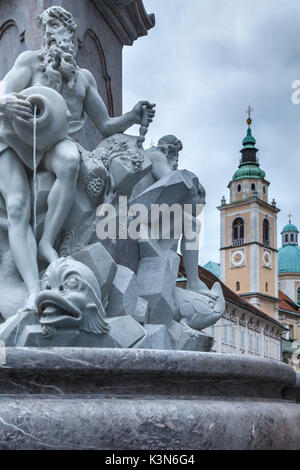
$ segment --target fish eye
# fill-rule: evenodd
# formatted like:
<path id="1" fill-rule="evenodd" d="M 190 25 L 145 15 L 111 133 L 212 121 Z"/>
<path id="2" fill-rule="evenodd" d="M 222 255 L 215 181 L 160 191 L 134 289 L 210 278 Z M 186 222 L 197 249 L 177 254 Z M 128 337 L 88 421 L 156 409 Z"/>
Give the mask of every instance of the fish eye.
<path id="1" fill-rule="evenodd" d="M 79 289 L 82 287 L 82 283 L 81 279 L 77 276 L 73 276 L 75 275 L 68 277 L 64 282 L 64 287 L 66 287 L 68 289 Z"/>

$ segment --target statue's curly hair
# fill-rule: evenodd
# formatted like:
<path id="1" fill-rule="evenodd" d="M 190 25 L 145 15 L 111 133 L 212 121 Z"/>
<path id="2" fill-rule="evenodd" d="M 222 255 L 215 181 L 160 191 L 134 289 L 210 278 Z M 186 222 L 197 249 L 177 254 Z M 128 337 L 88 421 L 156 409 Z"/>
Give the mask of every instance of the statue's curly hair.
<path id="1" fill-rule="evenodd" d="M 183 145 L 182 143 L 176 136 L 172 135 L 167 135 L 158 140 L 158 146 L 172 146 L 179 152 L 183 149 Z"/>
<path id="2" fill-rule="evenodd" d="M 37 18 L 37 22 L 38 26 L 42 26 L 44 28 L 50 18 L 54 18 L 62 22 L 65 27 L 74 35 L 77 28 L 77 25 L 72 14 L 61 7 L 57 6 L 52 6 L 46 10 L 40 15 Z"/>

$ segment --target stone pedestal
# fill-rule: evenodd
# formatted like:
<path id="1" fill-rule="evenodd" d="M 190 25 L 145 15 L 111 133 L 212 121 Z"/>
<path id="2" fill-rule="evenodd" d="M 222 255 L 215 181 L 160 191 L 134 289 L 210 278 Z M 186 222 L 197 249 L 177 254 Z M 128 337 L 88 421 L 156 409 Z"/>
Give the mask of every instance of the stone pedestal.
<path id="1" fill-rule="evenodd" d="M 107 450 L 142 449 L 300 449 L 300 406 L 297 402 L 300 397 L 300 388 L 294 370 L 283 363 L 244 356 L 170 351 L 148 350 L 69 348 L 6 348 L 6 364 L 0 367 L 0 449 L 103 449 Z"/>

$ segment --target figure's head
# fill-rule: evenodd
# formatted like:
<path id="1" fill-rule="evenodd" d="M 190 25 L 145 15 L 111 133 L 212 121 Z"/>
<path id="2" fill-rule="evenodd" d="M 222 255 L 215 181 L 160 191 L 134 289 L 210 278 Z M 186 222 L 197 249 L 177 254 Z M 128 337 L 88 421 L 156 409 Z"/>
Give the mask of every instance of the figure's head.
<path id="1" fill-rule="evenodd" d="M 105 313 L 102 303 L 99 285 L 94 273 L 85 265 L 69 257 L 62 257 L 51 263 L 44 274 L 42 281 L 42 289 L 36 299 L 36 303 L 39 314 L 39 321 L 46 333 L 54 329 L 66 328 L 83 330 L 89 333 L 100 334 L 107 332 L 109 326 L 104 319 Z"/>
<path id="2" fill-rule="evenodd" d="M 40 70 L 45 73 L 46 83 L 44 83 L 60 92 L 62 83 L 62 78 L 67 80 L 69 88 L 73 88 L 76 83 L 77 73 L 75 39 L 75 34 L 77 26 L 71 13 L 61 7 L 53 6 L 43 12 L 37 19 L 38 25 L 43 28 L 43 48 L 40 56 L 42 63 Z"/>
<path id="3" fill-rule="evenodd" d="M 175 136 L 173 135 L 166 135 L 159 140 L 158 145 L 159 147 L 163 147 L 166 151 L 166 155 L 168 162 L 169 165 L 172 170 L 176 170 L 178 167 L 178 161 L 179 153 L 183 148 L 182 142 Z"/>
<path id="4" fill-rule="evenodd" d="M 73 17 L 71 13 L 66 11 L 64 8 L 57 6 L 52 6 L 46 10 L 40 15 L 37 18 L 38 25 L 43 27 L 44 40 L 50 49 L 52 43 L 60 41 L 67 40 L 74 44 L 75 40 L 75 34 L 77 26 Z"/>

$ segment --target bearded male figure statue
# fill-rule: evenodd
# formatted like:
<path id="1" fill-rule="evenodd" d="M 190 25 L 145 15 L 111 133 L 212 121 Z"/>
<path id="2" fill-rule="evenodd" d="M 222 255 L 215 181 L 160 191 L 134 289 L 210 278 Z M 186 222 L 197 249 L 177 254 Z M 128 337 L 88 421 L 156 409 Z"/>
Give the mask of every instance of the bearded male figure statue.
<path id="1" fill-rule="evenodd" d="M 53 247 L 56 238 L 70 210 L 74 197 L 79 170 L 80 156 L 77 144 L 70 134 L 81 129 L 84 123 L 84 112 L 88 115 L 104 137 L 108 137 L 116 133 L 122 133 L 135 124 L 150 123 L 155 115 L 154 106 L 146 101 L 141 101 L 129 112 L 119 117 L 110 118 L 104 103 L 98 92 L 94 77 L 88 70 L 82 69 L 76 64 L 75 36 L 76 26 L 73 16 L 61 7 L 53 6 L 42 13 L 37 20 L 43 31 L 43 48 L 39 51 L 26 51 L 18 57 L 13 67 L 2 80 L 4 95 L 0 97 L 0 192 L 4 199 L 7 212 L 9 244 L 16 264 L 28 291 L 28 295 L 24 310 L 35 310 L 35 299 L 39 289 L 39 274 L 37 260 L 38 255 L 49 264 L 59 258 Z M 22 93 L 24 89 L 39 85 L 49 87 L 57 91 L 64 99 L 67 105 L 71 131 L 65 137 L 49 149 L 37 149 L 37 160 L 38 168 L 46 169 L 56 177 L 48 197 L 48 209 L 44 224 L 44 231 L 37 250 L 36 241 L 30 224 L 31 210 L 31 193 L 26 168 L 33 169 L 32 149 L 16 135 L 12 122 L 24 122 L 33 118 L 33 108 Z"/>

